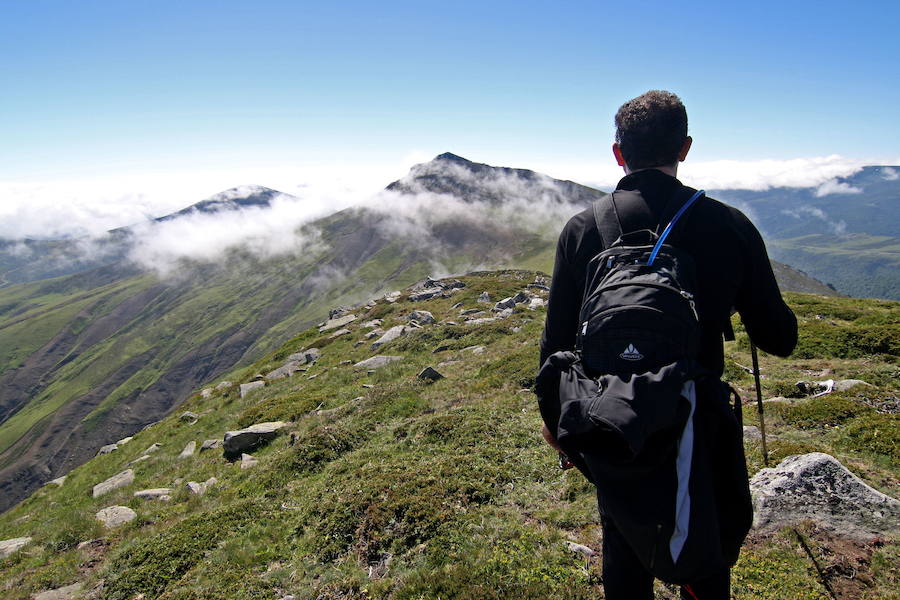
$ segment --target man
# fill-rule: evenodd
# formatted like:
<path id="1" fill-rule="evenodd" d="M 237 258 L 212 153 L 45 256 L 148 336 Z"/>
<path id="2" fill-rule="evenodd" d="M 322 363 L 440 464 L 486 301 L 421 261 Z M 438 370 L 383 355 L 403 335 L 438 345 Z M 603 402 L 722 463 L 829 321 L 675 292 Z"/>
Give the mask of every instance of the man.
<path id="1" fill-rule="evenodd" d="M 697 363 L 720 378 L 724 367 L 723 333 L 730 330 L 730 314 L 737 309 L 751 339 L 764 351 L 786 357 L 796 345 L 796 319 L 782 299 L 760 233 L 739 210 L 702 196 L 683 217 L 680 235 L 671 243 L 687 252 L 695 261 L 697 285 L 695 300 L 700 329 Z M 671 217 L 673 198 L 680 207 L 695 191 L 676 180 L 678 164 L 686 159 L 693 140 L 687 134 L 686 108 L 674 93 L 652 90 L 623 104 L 615 116 L 616 140 L 611 150 L 625 173 L 616 190 L 629 190 L 630 206 L 616 206 L 624 232 L 664 225 Z M 541 350 L 541 365 L 554 352 L 575 349 L 581 302 L 585 291 L 588 261 L 605 249 L 591 208 L 572 217 L 560 234 Z M 603 582 L 607 600 L 652 600 L 653 578 L 612 521 L 603 517 Z M 712 576 L 682 587 L 682 598 L 701 600 L 729 599 L 730 572 L 727 568 Z M 559 450 L 553 434 L 545 425 L 542 433 L 549 444 Z"/>

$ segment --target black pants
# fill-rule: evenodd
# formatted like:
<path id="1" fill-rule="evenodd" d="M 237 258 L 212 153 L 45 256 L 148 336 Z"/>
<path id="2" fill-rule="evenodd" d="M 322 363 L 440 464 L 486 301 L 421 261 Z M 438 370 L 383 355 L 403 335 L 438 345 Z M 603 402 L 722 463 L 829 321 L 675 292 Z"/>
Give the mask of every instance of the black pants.
<path id="1" fill-rule="evenodd" d="M 606 519 L 603 519 L 603 583 L 606 600 L 653 600 L 653 577 L 644 567 L 615 526 Z M 726 569 L 715 576 L 682 587 L 681 596 L 682 600 L 728 600 L 730 596 L 730 570 Z"/>

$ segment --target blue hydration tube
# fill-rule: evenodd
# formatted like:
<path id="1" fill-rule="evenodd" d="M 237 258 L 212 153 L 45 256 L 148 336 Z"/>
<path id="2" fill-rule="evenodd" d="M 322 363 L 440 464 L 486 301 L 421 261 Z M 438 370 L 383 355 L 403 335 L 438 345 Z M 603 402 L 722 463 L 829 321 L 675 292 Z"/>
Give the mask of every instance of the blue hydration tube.
<path id="1" fill-rule="evenodd" d="M 700 196 L 705 194 L 705 190 L 699 190 L 678 210 L 672 219 L 665 228 L 663 232 L 652 250 L 647 263 L 648 266 L 652 265 L 661 247 L 677 221 L 683 214 Z"/>

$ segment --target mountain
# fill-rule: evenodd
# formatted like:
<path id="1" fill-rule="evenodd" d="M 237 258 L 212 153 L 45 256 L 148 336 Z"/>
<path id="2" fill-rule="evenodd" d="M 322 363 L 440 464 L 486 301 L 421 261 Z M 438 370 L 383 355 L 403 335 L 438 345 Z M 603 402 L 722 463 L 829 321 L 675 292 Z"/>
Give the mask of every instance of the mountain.
<path id="1" fill-rule="evenodd" d="M 260 598 L 311 600 L 529 600 L 600 598 L 600 528 L 595 490 L 576 470 L 560 471 L 555 453 L 541 441 L 539 412 L 532 392 L 547 293 L 533 287 L 535 271 L 482 272 L 414 286 L 389 299 L 381 297 L 336 314 L 342 324 L 308 328 L 222 379 L 210 377 L 206 389 L 190 394 L 179 410 L 45 486 L 0 517 L 0 547 L 20 549 L 0 558 L 0 597 L 27 600 L 46 590 L 80 587 L 84 597 L 102 600 Z M 896 372 L 900 335 L 900 303 L 789 293 L 785 298 L 798 316 L 800 341 L 794 357 L 786 360 L 761 354 L 768 452 L 773 467 L 788 456 L 822 452 L 835 457 L 855 474 L 849 476 L 895 498 L 900 496 L 900 421 Z M 866 512 L 831 470 L 817 477 L 797 477 L 798 502 L 809 502 L 822 487 L 821 514 L 800 511 L 801 524 L 751 532 L 731 577 L 734 599 L 829 599 L 818 573 L 839 598 L 896 598 L 900 536 L 885 515 L 892 501 Z M 726 374 L 744 399 L 745 449 L 751 476 L 763 469 L 748 339 L 735 318 L 736 340 L 726 344 Z M 254 442 L 248 432 L 229 439 L 249 442 L 248 457 L 229 463 L 222 447 L 202 450 L 205 439 L 222 444 L 226 432 L 280 420 Z M 492 302 L 521 293 L 534 296 L 501 318 Z M 886 524 L 876 535 L 850 536 L 850 523 L 867 519 Z M 404 327 L 404 334 L 374 349 L 378 332 Z M 656 598 L 677 598 L 677 590 L 657 583 Z M 841 531 L 823 525 L 833 514 L 844 520 Z M 842 391 L 811 397 L 838 380 Z M 97 486 L 121 473 L 117 485 Z M 122 519 L 107 527 L 97 517 Z M 798 517 L 785 507 L 779 517 Z"/>
<path id="2" fill-rule="evenodd" d="M 763 233 L 772 258 L 791 265 L 822 281 L 833 284 L 836 290 L 846 295 L 900 299 L 900 166 L 869 166 L 848 177 L 838 178 L 815 188 L 792 188 L 778 187 L 762 191 L 740 190 L 711 190 L 710 194 L 747 212 Z"/>
<path id="3" fill-rule="evenodd" d="M 123 260 L 60 277 L 0 287 L 0 511 L 8 508 L 42 485 L 95 455 L 97 450 L 162 418 L 199 386 L 249 364 L 343 304 L 352 304 L 432 275 L 467 272 L 497 266 L 512 266 L 550 271 L 557 235 L 565 220 L 603 192 L 571 182 L 555 180 L 532 171 L 491 167 L 446 154 L 415 168 L 369 204 L 344 210 L 300 227 L 292 233 L 296 242 L 277 254 L 255 253 L 250 247 L 234 246 L 214 262 L 184 258 L 165 279 Z M 225 210 L 266 205 L 277 192 L 255 187 L 252 194 L 232 190 L 192 208 L 187 212 Z M 833 291 L 798 272 L 783 268 L 782 285 L 825 293 Z M 136 229 L 116 234 L 130 244 L 142 239 Z M 180 222 L 176 216 L 162 219 L 161 227 Z"/>

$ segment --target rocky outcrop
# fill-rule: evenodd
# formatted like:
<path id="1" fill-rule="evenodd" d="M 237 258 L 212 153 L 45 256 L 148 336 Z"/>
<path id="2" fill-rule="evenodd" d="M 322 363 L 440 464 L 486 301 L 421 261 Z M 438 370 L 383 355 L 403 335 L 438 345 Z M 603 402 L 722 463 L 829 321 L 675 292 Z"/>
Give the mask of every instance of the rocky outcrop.
<path id="1" fill-rule="evenodd" d="M 278 422 L 268 422 L 256 424 L 241 430 L 225 432 L 223 447 L 226 458 L 233 459 L 244 453 L 259 447 L 273 440 L 287 424 L 278 420 Z"/>
<path id="2" fill-rule="evenodd" d="M 210 440 L 205 440 L 202 444 L 200 448 L 200 452 L 213 449 L 221 448 L 223 444 L 222 440 L 216 439 L 208 439 Z"/>
<path id="3" fill-rule="evenodd" d="M 342 327 L 356 320 L 356 315 L 350 314 L 345 315 L 330 319 L 321 324 L 318 330 L 321 333 Z"/>
<path id="4" fill-rule="evenodd" d="M 80 597 L 81 592 L 83 588 L 83 584 L 79 582 L 59 588 L 38 593 L 33 596 L 33 600 L 73 600 Z"/>
<path id="5" fill-rule="evenodd" d="M 130 469 L 127 469 L 94 486 L 93 489 L 93 497 L 97 498 L 116 489 L 132 484 L 134 481 L 134 471 Z"/>
<path id="6" fill-rule="evenodd" d="M 434 382 L 445 377 L 443 375 L 431 366 L 426 366 L 417 376 L 418 379 L 430 382 Z"/>
<path id="7" fill-rule="evenodd" d="M 355 368 L 377 369 L 397 361 L 403 360 L 402 356 L 378 355 L 359 362 L 354 365 Z"/>
<path id="8" fill-rule="evenodd" d="M 137 517 L 137 513 L 128 507 L 122 506 L 111 506 L 101 510 L 94 516 L 103 523 L 107 528 L 114 528 L 125 524 L 133 520 Z"/>
<path id="9" fill-rule="evenodd" d="M 248 394 L 255 390 L 259 389 L 265 386 L 265 381 L 254 381 L 247 383 L 240 385 L 240 397 L 243 398 Z"/>
<path id="10" fill-rule="evenodd" d="M 808 520 L 839 536 L 861 540 L 900 534 L 900 502 L 870 487 L 831 456 L 822 452 L 787 457 L 777 467 L 763 469 L 753 477 L 750 483 L 754 507 L 754 530 L 767 533 Z"/>
<path id="11" fill-rule="evenodd" d="M 420 325 L 432 324 L 435 323 L 435 319 L 432 313 L 428 311 L 422 310 L 414 310 L 406 316 L 408 321 L 417 323 Z"/>
<path id="12" fill-rule="evenodd" d="M 32 537 L 19 537 L 0 541 L 0 559 L 4 558 L 23 548 L 32 541 Z"/>
<path id="13" fill-rule="evenodd" d="M 179 455 L 179 458 L 182 459 L 192 457 L 196 449 L 196 441 L 190 441 L 185 447 Z"/>
<path id="14" fill-rule="evenodd" d="M 167 501 L 171 500 L 171 496 L 172 490 L 169 488 L 154 488 L 150 489 L 135 491 L 133 497 L 149 500 L 156 500 Z"/>
<path id="15" fill-rule="evenodd" d="M 258 460 L 251 455 L 245 453 L 241 455 L 240 466 L 241 470 L 252 468 L 258 465 Z"/>
<path id="16" fill-rule="evenodd" d="M 387 330 L 379 339 L 372 343 L 372 349 L 376 349 L 407 334 L 409 330 L 406 326 L 398 325 Z"/>

